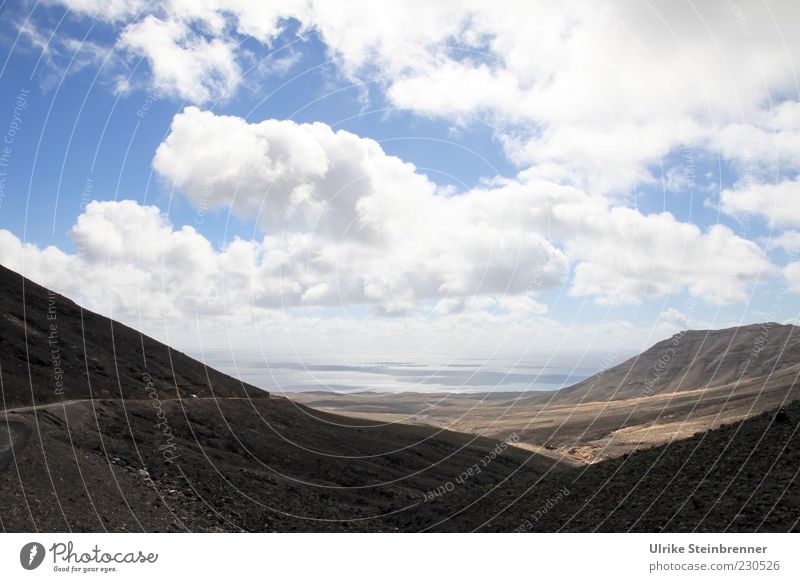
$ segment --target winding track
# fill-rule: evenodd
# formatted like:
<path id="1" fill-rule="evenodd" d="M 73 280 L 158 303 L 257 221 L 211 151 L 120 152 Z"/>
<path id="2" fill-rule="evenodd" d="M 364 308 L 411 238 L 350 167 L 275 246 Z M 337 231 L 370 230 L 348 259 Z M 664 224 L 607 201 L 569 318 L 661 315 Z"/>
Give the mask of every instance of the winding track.
<path id="1" fill-rule="evenodd" d="M 27 443 L 30 431 L 25 424 L 8 420 L 8 415 L 12 413 L 18 413 L 35 412 L 77 404 L 95 402 L 120 402 L 119 398 L 97 398 L 93 399 L 76 399 L 42 404 L 34 406 L 17 407 L 0 410 L 0 472 L 5 470 L 15 451 L 19 452 Z M 224 400 L 250 400 L 246 397 L 225 397 Z M 190 400 L 213 400 L 217 397 L 199 397 Z"/>
<path id="2" fill-rule="evenodd" d="M 8 420 L 8 413 L 20 413 L 36 411 L 66 406 L 75 403 L 88 402 L 91 400 L 71 400 L 44 404 L 36 406 L 19 407 L 0 410 L 0 418 L 5 417 L 0 423 L 0 472 L 4 471 L 13 457 L 15 451 L 18 452 L 26 446 L 29 437 L 30 431 L 28 427 L 22 423 Z"/>
<path id="3" fill-rule="evenodd" d="M 0 473 L 6 468 L 9 462 L 13 458 L 14 450 L 18 451 L 26 445 L 28 440 L 29 432 L 28 428 L 21 423 L 0 421 Z"/>

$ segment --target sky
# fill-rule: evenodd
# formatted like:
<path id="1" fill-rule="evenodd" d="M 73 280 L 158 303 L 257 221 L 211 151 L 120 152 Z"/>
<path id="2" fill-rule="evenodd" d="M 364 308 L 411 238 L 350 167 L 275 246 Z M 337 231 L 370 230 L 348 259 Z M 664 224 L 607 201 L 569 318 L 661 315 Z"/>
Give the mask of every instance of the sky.
<path id="1" fill-rule="evenodd" d="M 0 263 L 95 310 L 195 354 L 207 350 L 257 350 L 266 354 L 321 355 L 344 363 L 369 355 L 523 356 L 546 353 L 604 354 L 615 362 L 685 328 L 706 329 L 769 321 L 795 322 L 800 308 L 800 88 L 798 84 L 800 4 L 785 2 L 451 2 L 176 0 L 46 0 L 2 3 L 0 23 Z"/>

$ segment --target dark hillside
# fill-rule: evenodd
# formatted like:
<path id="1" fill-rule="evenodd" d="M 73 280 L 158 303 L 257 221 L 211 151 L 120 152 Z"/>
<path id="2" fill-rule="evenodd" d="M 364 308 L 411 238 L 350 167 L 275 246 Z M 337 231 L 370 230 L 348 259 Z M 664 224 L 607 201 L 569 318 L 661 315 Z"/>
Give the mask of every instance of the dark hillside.
<path id="1" fill-rule="evenodd" d="M 54 293 L 0 265 L 0 367 L 3 399 L 0 408 L 7 408 L 76 399 L 122 397 L 126 399 L 147 398 L 154 388 L 162 399 L 218 396 L 267 397 L 269 393 L 234 379 L 122 324 L 81 308 L 69 299 Z M 148 374 L 153 386 L 147 385 Z"/>

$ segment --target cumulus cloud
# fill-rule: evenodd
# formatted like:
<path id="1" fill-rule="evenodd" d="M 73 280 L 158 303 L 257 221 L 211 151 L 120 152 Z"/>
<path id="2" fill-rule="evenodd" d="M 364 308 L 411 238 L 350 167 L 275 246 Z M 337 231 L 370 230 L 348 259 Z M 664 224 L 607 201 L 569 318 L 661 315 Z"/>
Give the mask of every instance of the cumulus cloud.
<path id="1" fill-rule="evenodd" d="M 704 232 L 695 225 L 678 221 L 670 213 L 644 214 L 634 209 L 609 205 L 604 198 L 590 196 L 574 188 L 556 186 L 539 180 L 532 171 L 498 188 L 483 192 L 483 198 L 496 205 L 495 212 L 501 213 L 504 199 L 511 201 L 507 210 L 524 208 L 522 215 L 528 227 L 546 233 L 549 240 L 560 241 L 575 270 L 569 293 L 575 296 L 593 297 L 603 304 L 637 303 L 646 297 L 656 297 L 687 290 L 693 295 L 715 304 L 729 304 L 743 301 L 747 295 L 748 284 L 770 275 L 773 269 L 759 246 L 734 234 L 723 225 L 714 225 Z"/>
<path id="2" fill-rule="evenodd" d="M 800 171 L 800 101 L 786 101 L 774 107 L 754 114 L 748 120 L 729 124 L 721 129 L 717 137 L 717 146 L 725 158 L 736 163 L 745 181 L 750 182 L 762 181 L 777 174 Z"/>
<path id="3" fill-rule="evenodd" d="M 190 315 L 245 317 L 255 310 L 289 310 L 293 308 L 373 304 L 386 314 L 404 313 L 430 298 L 450 298 L 475 307 L 541 315 L 547 308 L 524 296 L 509 300 L 502 297 L 508 287 L 519 285 L 514 279 L 532 265 L 524 265 L 504 271 L 502 260 L 489 264 L 493 249 L 472 256 L 453 256 L 454 250 L 441 247 L 411 256 L 414 250 L 403 247 L 359 245 L 349 240 L 333 247 L 309 233 L 284 233 L 279 236 L 266 236 L 260 241 L 234 240 L 219 250 L 190 226 L 174 228 L 157 208 L 128 201 L 91 202 L 70 231 L 79 253 L 71 255 L 53 247 L 41 248 L 23 243 L 9 231 L 0 231 L 0 262 L 70 295 L 84 297 L 87 307 L 131 318 L 133 312 L 150 319 L 180 320 Z M 456 260 L 460 263 L 445 268 L 444 263 Z M 539 266 L 533 254 L 532 266 Z"/>
<path id="4" fill-rule="evenodd" d="M 686 330 L 689 326 L 690 318 L 679 310 L 674 308 L 668 308 L 661 313 L 661 319 L 667 323 Z"/>
<path id="5" fill-rule="evenodd" d="M 169 1 L 149 4 L 113 2 L 104 7 L 87 0 L 61 0 L 80 13 L 114 22 L 129 18 L 121 30 L 122 48 L 149 59 L 155 85 L 196 104 L 227 96 L 235 89 L 246 52 L 238 46 L 247 35 L 270 47 L 291 23 L 299 23 L 301 34 L 316 32 L 343 76 L 356 81 L 376 80 L 392 104 L 424 115 L 448 117 L 488 116 L 510 157 L 522 166 L 535 166 L 543 179 L 557 179 L 594 192 L 625 194 L 633 185 L 655 181 L 651 167 L 683 144 L 710 150 L 736 161 L 747 148 L 755 159 L 775 159 L 776 147 L 785 162 L 797 163 L 797 102 L 779 102 L 794 91 L 794 64 L 800 54 L 800 37 L 783 28 L 800 17 L 797 4 L 783 2 L 770 5 L 714 3 L 693 4 L 668 1 L 642 4 L 620 0 L 599 5 L 593 2 L 526 2 L 520 5 L 477 1 L 405 2 L 287 0 L 283 2 L 243 2 L 239 0 Z"/>
<path id="6" fill-rule="evenodd" d="M 780 248 L 789 253 L 797 253 L 800 249 L 800 231 L 792 230 L 784 232 L 778 236 L 770 239 L 766 241 L 770 249 Z"/>
<path id="7" fill-rule="evenodd" d="M 246 218 L 256 219 L 264 234 L 260 240 L 234 240 L 218 249 L 191 226 L 174 227 L 157 208 L 128 201 L 90 203 L 71 230 L 78 254 L 24 244 L 6 230 L 0 238 L 0 260 L 66 292 L 86 298 L 87 305 L 107 313 L 128 313 L 133 307 L 141 317 L 179 319 L 192 315 L 249 317 L 256 311 L 368 305 L 387 315 L 411 314 L 433 304 L 435 314 L 493 313 L 526 318 L 545 315 L 548 307 L 536 298 L 540 293 L 567 285 L 572 295 L 611 304 L 631 303 L 684 290 L 715 304 L 743 302 L 749 286 L 773 269 L 758 246 L 718 225 L 704 231 L 667 213 L 651 214 L 612 205 L 605 199 L 525 173 L 457 194 L 440 189 L 410 164 L 386 154 L 376 142 L 319 123 L 307 124 L 272 120 L 256 123 L 190 108 L 176 116 L 169 134 L 157 151 L 153 164 L 162 177 L 197 207 L 229 208 Z"/>
<path id="8" fill-rule="evenodd" d="M 344 313 L 322 315 L 302 310 L 295 312 L 276 307 L 284 291 L 295 292 L 287 282 L 280 282 L 280 268 L 269 261 L 270 250 L 262 244 L 236 240 L 218 250 L 190 227 L 174 228 L 156 208 L 131 201 L 90 203 L 72 231 L 77 252 L 71 255 L 56 248 L 25 244 L 7 230 L 0 229 L 0 262 L 39 283 L 79 301 L 84 307 L 114 318 L 173 345 L 203 353 L 207 348 L 279 351 L 282 355 L 293 349 L 316 354 L 333 361 L 346 361 L 376 353 L 477 355 L 484 358 L 488 354 L 558 353 L 559 349 L 607 349 L 607 337 L 625 336 L 625 348 L 634 353 L 651 345 L 654 337 L 665 337 L 674 332 L 672 324 L 632 328 L 630 321 L 609 320 L 598 323 L 564 325 L 546 317 L 547 307 L 528 296 L 480 296 L 442 299 L 439 303 L 456 302 L 455 307 L 438 309 L 435 318 L 423 310 L 401 318 L 353 318 Z M 109 243 L 107 257 L 102 250 L 104 240 Z M 119 253 L 123 242 L 131 251 Z M 713 327 L 734 323 L 712 322 Z"/>
<path id="9" fill-rule="evenodd" d="M 593 225 L 595 232 L 584 232 L 568 247 L 571 256 L 579 258 L 572 293 L 576 295 L 595 295 L 606 303 L 638 303 L 642 298 L 663 296 L 687 289 L 692 295 L 720 305 L 738 303 L 747 300 L 748 284 L 766 278 L 773 272 L 759 245 L 736 236 L 726 226 L 714 225 L 704 233 L 695 225 L 679 222 L 669 213 L 645 216 L 628 208 L 615 208 Z"/>
<path id="10" fill-rule="evenodd" d="M 760 217 L 773 227 L 795 227 L 800 226 L 800 181 L 787 179 L 776 183 L 745 184 L 740 187 L 724 190 L 721 194 L 721 209 L 725 212 L 734 216 L 755 215 Z"/>
<path id="11" fill-rule="evenodd" d="M 75 13 L 110 22 L 118 22 L 132 17 L 138 14 L 151 3 L 147 0 L 64 0 L 60 2 Z"/>
<path id="12" fill-rule="evenodd" d="M 279 3 L 243 2 L 236 0 L 197 2 L 182 0 L 169 0 L 162 2 L 149 2 L 145 0 L 114 0 L 107 2 L 92 0 L 58 0 L 76 14 L 118 25 L 121 29 L 117 46 L 123 53 L 145 58 L 149 64 L 152 86 L 163 94 L 198 103 L 223 100 L 231 96 L 241 84 L 242 64 L 252 56 L 240 46 L 250 35 L 268 46 L 284 29 L 288 17 L 308 21 L 308 4 L 303 0 L 285 0 Z M 291 65 L 291 61 L 284 57 L 258 70 L 272 70 Z"/>
<path id="13" fill-rule="evenodd" d="M 790 263 L 783 268 L 782 272 L 785 280 L 788 287 L 789 291 L 796 293 L 800 293 L 800 262 L 796 261 Z"/>
<path id="14" fill-rule="evenodd" d="M 78 253 L 68 254 L 53 247 L 41 249 L 31 244 L 24 244 L 8 231 L 0 230 L 0 260 L 3 264 L 69 296 L 79 298 L 86 307 L 108 314 L 116 314 L 129 321 L 138 317 L 154 320 L 162 319 L 177 322 L 193 313 L 239 316 L 254 304 L 279 305 L 282 293 L 277 265 L 265 263 L 262 245 L 254 241 L 234 240 L 223 249 L 217 250 L 189 225 L 175 230 L 157 207 L 140 205 L 133 201 L 90 202 L 70 232 Z"/>
<path id="15" fill-rule="evenodd" d="M 719 128 L 769 116 L 765 100 L 794 91 L 794 62 L 800 54 L 800 41 L 781 34 L 780 24 L 798 18 L 797 7 L 784 4 L 767 7 L 751 5 L 735 14 L 729 5 L 709 3 L 700 6 L 671 2 L 640 4 L 622 1 L 606 3 L 600 9 L 595 3 L 525 3 L 525 10 L 481 2 L 438 3 L 421 18 L 418 10 L 388 9 L 378 20 L 358 8 L 338 16 L 314 6 L 310 17 L 332 53 L 344 62 L 353 78 L 370 78 L 376 69 L 387 74 L 386 94 L 395 105 L 426 115 L 447 117 L 485 115 L 498 129 L 498 136 L 516 163 L 537 166 L 543 178 L 559 179 L 596 192 L 625 192 L 634 184 L 655 181 L 650 167 L 683 144 L 734 155 L 731 147 L 716 148 L 712 142 Z M 789 116 L 775 115 L 771 122 L 788 129 Z"/>
<path id="16" fill-rule="evenodd" d="M 444 298 L 436 310 L 447 313 L 464 308 L 470 295 L 532 295 L 561 285 L 571 265 L 575 267 L 570 293 L 610 303 L 629 303 L 686 289 L 692 294 L 723 305 L 744 300 L 748 284 L 771 272 L 761 248 L 717 224 L 704 232 L 695 225 L 679 222 L 669 213 L 645 215 L 636 210 L 611 206 L 605 198 L 543 180 L 534 171 L 457 194 L 441 190 L 412 165 L 385 154 L 376 142 L 319 123 L 309 124 L 272 120 L 255 123 L 190 107 L 174 118 L 170 133 L 155 153 L 154 168 L 196 206 L 231 208 L 242 217 L 255 217 L 269 238 L 304 237 L 307 255 L 305 278 L 315 283 L 303 291 L 306 301 L 375 302 L 388 313 L 402 312 L 420 300 Z M 335 281 L 324 278 L 322 273 L 336 273 Z"/>
<path id="17" fill-rule="evenodd" d="M 337 301 L 378 303 L 386 313 L 404 312 L 418 300 L 499 293 L 517 294 L 536 291 L 532 282 L 538 277 L 543 288 L 555 286 L 568 267 L 566 256 L 539 232 L 527 229 L 510 206 L 499 217 L 484 200 L 485 195 L 449 196 L 411 165 L 384 153 L 378 143 L 319 123 L 309 124 L 272 120 L 251 124 L 240 118 L 217 115 L 191 107 L 175 117 L 170 133 L 157 151 L 153 167 L 196 206 L 231 208 L 242 217 L 255 217 L 266 234 L 277 240 L 302 237 L 306 244 L 306 277 L 315 284 L 304 290 L 304 300 L 327 303 Z"/>
<path id="18" fill-rule="evenodd" d="M 149 61 L 155 88 L 166 94 L 174 95 L 200 103 L 215 99 L 223 99 L 229 96 L 238 84 L 241 75 L 235 55 L 235 42 L 220 38 L 208 39 L 194 31 L 184 22 L 176 20 L 163 20 L 151 15 L 142 20 L 129 25 L 124 30 L 120 38 L 120 47 L 146 57 Z"/>
<path id="19" fill-rule="evenodd" d="M 716 137 L 716 145 L 723 157 L 731 161 L 738 173 L 739 178 L 734 186 L 721 192 L 720 207 L 722 211 L 739 218 L 750 215 L 760 217 L 773 228 L 797 227 L 800 223 L 800 183 L 797 177 L 800 172 L 800 102 L 788 101 L 779 104 L 775 107 L 755 114 L 746 122 L 733 123 L 722 128 Z M 776 246 L 784 246 L 780 239 Z"/>

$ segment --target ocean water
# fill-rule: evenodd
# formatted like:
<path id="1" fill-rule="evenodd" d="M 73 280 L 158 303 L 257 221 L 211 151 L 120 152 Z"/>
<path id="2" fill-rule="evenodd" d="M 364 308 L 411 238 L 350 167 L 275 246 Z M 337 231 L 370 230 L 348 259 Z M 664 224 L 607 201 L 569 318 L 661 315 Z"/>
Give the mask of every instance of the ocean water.
<path id="1" fill-rule="evenodd" d="M 454 392 L 458 393 L 479 392 L 514 392 L 559 389 L 576 383 L 596 373 L 601 367 L 601 358 L 594 354 L 512 357 L 474 358 L 435 356 L 414 357 L 381 356 L 337 358 L 322 356 L 304 356 L 302 360 L 295 356 L 264 356 L 257 354 L 207 352 L 193 355 L 211 366 L 249 383 L 277 393 L 284 392 L 320 391 L 347 393 L 367 391 L 386 392 Z"/>

